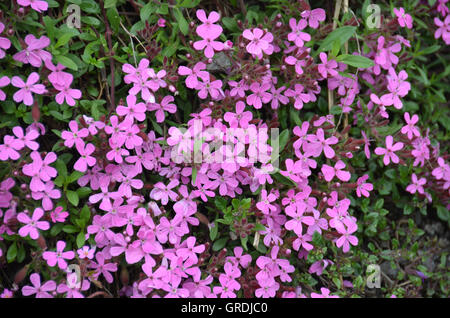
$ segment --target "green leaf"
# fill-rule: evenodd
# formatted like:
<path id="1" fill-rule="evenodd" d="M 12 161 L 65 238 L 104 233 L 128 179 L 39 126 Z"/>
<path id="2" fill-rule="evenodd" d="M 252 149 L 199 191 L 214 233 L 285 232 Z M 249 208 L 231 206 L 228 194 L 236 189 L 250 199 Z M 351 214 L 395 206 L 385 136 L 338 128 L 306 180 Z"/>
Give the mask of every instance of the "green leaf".
<path id="1" fill-rule="evenodd" d="M 81 232 L 77 235 L 76 239 L 76 243 L 78 248 L 80 248 L 84 245 L 85 241 L 85 234 L 82 232 Z"/>
<path id="2" fill-rule="evenodd" d="M 228 202 L 225 198 L 221 197 L 216 197 L 215 199 L 215 203 L 216 207 L 223 211 L 225 211 L 227 207 L 227 202 Z"/>
<path id="3" fill-rule="evenodd" d="M 110 23 L 112 30 L 116 33 L 119 31 L 120 19 L 119 13 L 115 7 L 114 7 L 107 10 L 107 17 Z"/>
<path id="4" fill-rule="evenodd" d="M 66 193 L 67 198 L 72 205 L 77 206 L 79 202 L 79 198 L 77 192 L 69 190 Z"/>
<path id="5" fill-rule="evenodd" d="M 374 66 L 374 62 L 370 59 L 362 56 L 357 55 L 343 54 L 339 56 L 336 59 L 337 62 L 341 62 L 345 64 L 359 68 L 368 68 Z"/>
<path id="6" fill-rule="evenodd" d="M 179 28 L 184 35 L 187 35 L 189 31 L 189 27 L 188 23 L 184 17 L 182 12 L 181 12 L 179 8 L 174 8 L 174 13 L 176 21 L 177 20 Z"/>
<path id="7" fill-rule="evenodd" d="M 281 153 L 284 149 L 286 145 L 289 140 L 290 132 L 289 134 L 289 129 L 286 129 L 282 131 L 279 137 L 280 142 L 279 143 L 279 150 Z"/>
<path id="8" fill-rule="evenodd" d="M 73 225 L 64 225 L 62 229 L 64 232 L 70 234 L 75 233 L 79 231 L 79 229 Z"/>
<path id="9" fill-rule="evenodd" d="M 441 220 L 446 222 L 449 221 L 450 214 L 448 210 L 445 207 L 439 206 L 437 208 L 437 214 L 438 216 Z"/>
<path id="10" fill-rule="evenodd" d="M 214 222 L 210 229 L 210 237 L 211 241 L 213 241 L 217 238 L 218 232 L 218 223 L 216 222 Z"/>
<path id="11" fill-rule="evenodd" d="M 72 70 L 77 71 L 78 71 L 78 67 L 76 63 L 74 62 L 68 57 L 61 55 L 57 55 L 56 57 L 55 55 L 55 60 L 59 63 L 60 63 L 65 66 Z"/>
<path id="12" fill-rule="evenodd" d="M 248 249 L 247 244 L 248 240 L 248 236 L 245 236 L 243 239 L 241 236 L 241 246 L 244 247 L 244 248 L 247 252 Z"/>
<path id="13" fill-rule="evenodd" d="M 356 27 L 352 26 L 344 26 L 339 28 L 338 28 L 331 32 L 322 42 L 318 49 L 314 55 L 316 55 L 321 52 L 331 50 L 335 41 L 339 41 L 340 45 L 341 46 L 350 39 L 350 38 L 354 33 L 356 29 Z"/>
<path id="14" fill-rule="evenodd" d="M 297 186 L 297 185 L 294 181 L 289 178 L 282 175 L 278 172 L 272 175 L 277 181 L 282 183 L 283 184 L 290 186 Z"/>
<path id="15" fill-rule="evenodd" d="M 148 2 L 147 4 L 143 6 L 140 10 L 140 17 L 142 21 L 147 21 L 152 13 L 153 13 L 156 8 L 153 4 L 152 2 Z"/>
<path id="16" fill-rule="evenodd" d="M 105 0 L 104 5 L 104 7 L 105 9 L 115 7 L 117 2 L 117 0 Z"/>
<path id="17" fill-rule="evenodd" d="M 9 248 L 7 252 L 6 258 L 8 262 L 9 263 L 10 263 L 14 261 L 17 255 L 17 246 L 15 241 Z"/>
<path id="18" fill-rule="evenodd" d="M 258 231 L 262 231 L 266 230 L 265 226 L 259 223 L 258 223 L 256 224 L 255 225 L 254 229 L 257 233 Z"/>
<path id="19" fill-rule="evenodd" d="M 86 223 L 90 220 L 90 216 L 91 216 L 90 210 L 86 204 L 81 211 L 80 216 L 82 219 L 86 221 Z"/>
<path id="20" fill-rule="evenodd" d="M 73 171 L 70 176 L 66 179 L 66 181 L 68 184 L 72 183 L 76 181 L 82 176 L 85 174 L 79 171 Z"/>
<path id="21" fill-rule="evenodd" d="M 74 35 L 73 33 L 64 33 L 63 35 L 59 37 L 57 43 L 55 44 L 55 48 L 61 47 L 62 46 L 68 43 L 70 40 Z"/>
<path id="22" fill-rule="evenodd" d="M 218 251 L 222 249 L 223 249 L 226 244 L 228 240 L 228 237 L 224 237 L 214 242 L 213 247 L 212 246 L 213 251 Z"/>
<path id="23" fill-rule="evenodd" d="M 57 172 L 58 172 L 58 176 L 61 176 L 66 177 L 68 173 L 67 171 L 66 164 L 61 160 L 63 159 L 58 159 L 55 164 Z"/>

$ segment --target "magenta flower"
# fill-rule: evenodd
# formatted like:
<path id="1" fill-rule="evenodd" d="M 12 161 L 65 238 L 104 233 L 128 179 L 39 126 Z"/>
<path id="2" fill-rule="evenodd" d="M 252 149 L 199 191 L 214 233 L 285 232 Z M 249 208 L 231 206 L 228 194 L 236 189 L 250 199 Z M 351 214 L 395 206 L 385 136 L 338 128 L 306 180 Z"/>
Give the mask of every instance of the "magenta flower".
<path id="1" fill-rule="evenodd" d="M 206 66 L 203 62 L 199 62 L 191 69 L 185 66 L 179 66 L 178 70 L 178 74 L 184 76 L 188 75 L 185 81 L 187 87 L 193 89 L 198 85 L 198 79 L 199 77 L 204 80 L 204 81 L 209 79 L 209 74 L 206 70 L 205 72 Z"/>
<path id="2" fill-rule="evenodd" d="M 83 246 L 83 247 L 77 250 L 77 252 L 79 256 L 80 259 L 87 259 L 85 258 L 92 260 L 94 256 L 96 248 L 91 248 L 88 246 Z"/>
<path id="3" fill-rule="evenodd" d="M 44 215 L 44 211 L 40 208 L 36 208 L 33 213 L 31 219 L 26 213 L 22 212 L 17 215 L 17 218 L 19 222 L 26 224 L 26 225 L 20 228 L 18 232 L 20 236 L 25 237 L 28 235 L 34 240 L 38 240 L 39 234 L 38 229 L 46 231 L 51 227 L 47 221 L 39 221 L 42 217 Z"/>
<path id="4" fill-rule="evenodd" d="M 261 201 L 257 202 L 256 206 L 261 212 L 265 214 L 269 214 L 270 211 L 274 211 L 277 210 L 275 206 L 270 203 L 273 202 L 278 198 L 275 194 L 271 192 L 272 193 L 267 194 L 267 189 L 266 191 L 265 189 L 261 191 Z"/>
<path id="5" fill-rule="evenodd" d="M 288 34 L 288 40 L 292 42 L 294 42 L 297 47 L 303 47 L 304 43 L 305 40 L 306 42 L 311 40 L 311 36 L 307 33 L 301 31 L 307 26 L 307 21 L 303 19 L 302 19 L 297 23 L 295 18 L 291 18 L 289 21 L 289 25 L 292 31 L 292 32 Z"/>
<path id="6" fill-rule="evenodd" d="M 356 223 L 351 220 L 347 218 L 343 220 L 343 223 L 337 223 L 336 226 L 337 231 L 341 234 L 342 234 L 342 236 L 336 240 L 336 246 L 338 247 L 342 247 L 342 249 L 344 253 L 348 252 L 350 248 L 350 244 L 354 246 L 358 245 L 358 238 L 355 236 L 350 234 L 356 232 L 357 228 L 358 228 Z"/>
<path id="7" fill-rule="evenodd" d="M 324 163 L 321 169 L 321 170 L 324 175 L 325 181 L 330 182 L 335 176 L 342 181 L 346 182 L 350 180 L 351 176 L 350 172 L 342 170 L 343 169 L 344 169 L 346 165 L 343 161 L 339 160 L 334 167 L 332 167 Z"/>
<path id="8" fill-rule="evenodd" d="M 295 84 L 295 91 L 290 88 L 288 88 L 285 92 L 285 96 L 294 98 L 294 107 L 297 109 L 302 109 L 304 103 L 307 103 L 311 101 L 311 99 L 310 95 L 304 92 L 304 86 L 300 84 Z"/>
<path id="9" fill-rule="evenodd" d="M 53 83 L 54 87 L 60 92 L 55 96 L 55 101 L 60 105 L 64 104 L 64 99 L 68 105 L 71 106 L 75 106 L 76 102 L 75 103 L 75 99 L 80 99 L 82 95 L 80 90 L 70 88 L 70 86 L 73 80 L 73 75 L 69 74 L 69 75 L 65 76 L 65 81 L 61 84 L 57 83 Z"/>
<path id="10" fill-rule="evenodd" d="M 327 78 L 329 73 L 330 77 L 337 76 L 338 72 L 335 70 L 338 66 L 337 62 L 334 60 L 327 60 L 327 54 L 323 52 L 322 51 L 319 55 L 320 59 L 322 62 L 322 64 L 318 64 L 318 70 L 322 77 Z"/>
<path id="11" fill-rule="evenodd" d="M 403 134 L 407 134 L 408 139 L 412 139 L 414 134 L 416 137 L 420 137 L 420 133 L 418 129 L 415 125 L 418 122 L 419 118 L 417 114 L 414 114 L 411 118 L 409 113 L 405 111 L 404 118 L 407 125 L 402 127 L 401 132 Z"/>
<path id="12" fill-rule="evenodd" d="M 245 109 L 245 103 L 242 101 L 238 101 L 236 104 L 236 113 L 228 112 L 227 111 L 224 115 L 224 120 L 229 123 L 231 128 L 236 128 L 240 127 L 243 128 L 247 128 L 249 124 L 250 120 L 252 120 L 253 116 L 251 111 L 244 111 Z"/>
<path id="13" fill-rule="evenodd" d="M 110 272 L 116 272 L 117 270 L 117 264 L 115 263 L 105 263 L 105 257 L 102 252 L 97 252 L 96 257 L 97 263 L 93 262 L 91 262 L 91 268 L 95 269 L 95 276 L 97 277 L 102 274 L 105 278 L 108 283 L 111 283 L 115 280 Z"/>
<path id="14" fill-rule="evenodd" d="M 449 16 L 448 14 L 443 22 L 439 18 L 435 17 L 434 20 L 435 25 L 438 27 L 435 32 L 434 35 L 435 39 L 442 37 L 442 38 L 446 44 L 446 45 L 450 45 L 450 13 Z"/>
<path id="15" fill-rule="evenodd" d="M 272 96 L 267 90 L 270 89 L 270 84 L 266 82 L 261 85 L 259 83 L 255 82 L 250 85 L 250 90 L 254 93 L 247 96 L 247 97 L 246 101 L 248 105 L 253 105 L 256 109 L 260 109 L 261 108 L 263 103 L 267 103 L 271 100 Z"/>
<path id="16" fill-rule="evenodd" d="M 367 159 L 370 159 L 371 156 L 369 147 L 370 145 L 370 141 L 367 136 L 365 132 L 362 130 L 361 129 L 361 133 L 363 137 L 364 143 L 364 151 Z"/>
<path id="17" fill-rule="evenodd" d="M 55 291 L 56 287 L 56 283 L 52 280 L 45 282 L 42 286 L 41 284 L 41 280 L 39 274 L 35 273 L 34 273 L 30 275 L 30 280 L 33 285 L 34 286 L 24 286 L 22 289 L 22 294 L 25 296 L 29 296 L 35 294 L 36 294 L 36 298 L 53 298 L 53 297 L 49 292 Z"/>
<path id="18" fill-rule="evenodd" d="M 39 137 L 39 133 L 35 130 L 30 130 L 25 133 L 27 134 L 24 134 L 23 128 L 19 126 L 15 126 L 13 129 L 13 133 L 17 138 L 15 141 L 16 146 L 20 147 L 21 148 L 25 147 L 25 146 L 32 150 L 37 150 L 39 147 L 39 143 L 35 142 L 34 140 Z"/>
<path id="19" fill-rule="evenodd" d="M 399 24 L 401 27 L 405 27 L 405 25 L 408 29 L 412 29 L 412 25 L 413 21 L 412 17 L 408 14 L 406 14 L 404 8 L 402 7 L 398 9 L 396 8 L 394 8 L 394 13 L 397 18 L 397 20 Z"/>
<path id="20" fill-rule="evenodd" d="M 220 36 L 223 30 L 223 28 L 219 25 L 213 23 L 219 22 L 220 17 L 219 13 L 215 11 L 211 11 L 208 17 L 206 17 L 206 12 L 202 9 L 196 11 L 196 15 L 198 19 L 203 23 L 197 27 L 196 31 L 199 36 L 203 38 L 209 37 L 216 38 Z"/>
<path id="21" fill-rule="evenodd" d="M 339 298 L 339 296 L 335 295 L 330 295 L 330 291 L 326 288 L 322 287 L 321 290 L 321 294 L 315 293 L 311 293 L 311 298 Z"/>
<path id="22" fill-rule="evenodd" d="M 155 115 L 156 115 L 157 122 L 160 123 L 164 121 L 165 117 L 164 111 L 166 111 L 173 114 L 177 111 L 177 106 L 171 102 L 175 101 L 174 100 L 174 96 L 168 95 L 163 98 L 160 104 L 158 103 L 149 103 L 148 106 L 148 110 L 152 111 L 156 111 Z"/>
<path id="23" fill-rule="evenodd" d="M 204 22 L 199 26 L 196 29 L 197 34 L 202 38 L 202 40 L 194 42 L 193 46 L 197 50 L 203 50 L 204 48 L 204 53 L 207 58 L 212 58 L 214 55 L 214 51 L 220 51 L 224 49 L 224 43 L 214 40 L 219 37 L 223 30 L 221 26 L 214 23 L 219 20 L 220 16 L 217 12 L 213 11 L 210 14 L 208 18 L 206 18 L 205 10 L 197 10 L 196 14 L 200 21 Z"/>
<path id="24" fill-rule="evenodd" d="M 14 102 L 22 102 L 28 106 L 32 105 L 34 100 L 32 93 L 41 94 L 46 92 L 45 86 L 41 84 L 36 84 L 39 80 L 39 73 L 34 72 L 29 75 L 26 84 L 19 76 L 14 76 L 11 81 L 11 84 L 16 87 L 21 88 L 13 96 Z"/>
<path id="25" fill-rule="evenodd" d="M 368 197 L 370 196 L 369 192 L 373 190 L 373 184 L 369 183 L 365 183 L 365 182 L 369 177 L 367 174 L 357 179 L 357 185 L 356 192 L 358 197 L 361 197 L 361 195 Z"/>
<path id="26" fill-rule="evenodd" d="M 13 57 L 14 60 L 21 62 L 25 64 L 30 64 L 35 67 L 40 67 L 43 61 L 51 60 L 52 56 L 51 54 L 43 49 L 50 45 L 50 40 L 48 37 L 44 36 L 38 39 L 32 34 L 28 34 L 25 38 L 25 43 L 28 45 L 25 49 L 15 54 Z"/>
<path id="27" fill-rule="evenodd" d="M 57 199 L 61 197 L 61 193 L 58 189 L 54 189 L 54 184 L 52 181 L 48 181 L 45 185 L 45 189 L 43 191 L 35 192 L 34 191 L 31 193 L 32 197 L 34 200 L 38 200 L 42 199 L 42 206 L 45 211 L 48 211 L 53 209 L 53 204 L 52 199 Z"/>
<path id="28" fill-rule="evenodd" d="M 324 9 L 320 8 L 318 8 L 310 11 L 306 10 L 301 13 L 301 17 L 307 20 L 310 27 L 315 29 L 319 27 L 319 22 L 325 21 L 326 17 L 326 13 Z"/>
<path id="29" fill-rule="evenodd" d="M 138 121 L 144 121 L 146 117 L 145 114 L 146 110 L 146 106 L 144 103 L 140 102 L 141 103 L 136 103 L 136 96 L 132 95 L 128 95 L 126 99 L 127 103 L 127 106 L 125 106 L 119 105 L 116 109 L 117 114 L 120 116 L 126 116 L 126 118 L 132 121 L 135 119 Z"/>
<path id="30" fill-rule="evenodd" d="M 339 140 L 336 136 L 332 136 L 326 139 L 325 140 L 323 128 L 319 128 L 316 133 L 316 135 L 308 135 L 307 139 L 309 143 L 303 146 L 307 157 L 311 156 L 316 157 L 320 156 L 321 153 L 324 152 L 326 158 L 332 159 L 335 155 L 335 151 L 329 145 L 337 144 Z"/>
<path id="31" fill-rule="evenodd" d="M 154 200 L 161 200 L 161 204 L 166 205 L 168 202 L 169 198 L 174 201 L 178 198 L 178 194 L 175 192 L 170 189 L 172 189 L 179 185 L 179 181 L 177 180 L 172 180 L 167 186 L 165 185 L 161 182 L 159 182 L 154 185 L 154 189 L 150 192 L 150 197 Z"/>
<path id="32" fill-rule="evenodd" d="M 406 191 L 411 192 L 409 193 L 413 194 L 417 192 L 421 194 L 424 194 L 424 190 L 423 185 L 427 184 L 426 183 L 426 180 L 427 179 L 423 178 L 418 179 L 416 174 L 414 172 L 411 177 L 412 181 L 412 184 L 410 184 L 406 187 Z"/>
<path id="33" fill-rule="evenodd" d="M 63 211 L 63 207 L 59 206 L 58 205 L 50 214 L 53 223 L 61 222 L 60 223 L 66 222 L 65 221 L 69 214 L 67 211 Z"/>
<path id="34" fill-rule="evenodd" d="M 383 161 L 386 166 L 390 163 L 391 159 L 393 163 L 399 163 L 399 158 L 394 152 L 402 149 L 404 145 L 402 142 L 398 142 L 393 145 L 393 137 L 390 135 L 386 137 L 386 148 L 377 147 L 374 152 L 378 155 L 384 155 Z"/>
<path id="35" fill-rule="evenodd" d="M 52 163 L 57 159 L 56 153 L 52 152 L 48 153 L 43 161 L 40 154 L 38 151 L 33 151 L 30 155 L 33 161 L 32 163 L 24 165 L 22 172 L 26 175 L 32 178 L 30 185 L 30 189 L 33 191 L 42 191 L 46 188 L 43 182 L 49 181 L 52 178 L 56 177 L 57 173 L 56 169 L 48 165 Z"/>
<path id="36" fill-rule="evenodd" d="M 74 165 L 74 169 L 81 172 L 85 172 L 86 171 L 88 166 L 91 167 L 95 165 L 96 163 L 96 158 L 92 156 L 89 156 L 95 151 L 95 147 L 94 145 L 90 143 L 86 145 L 82 143 L 76 143 L 76 148 L 79 153 L 81 157 L 78 159 Z"/>
<path id="37" fill-rule="evenodd" d="M 270 44 L 273 40 L 273 35 L 269 32 L 265 32 L 257 27 L 253 29 L 247 29 L 243 31 L 243 37 L 251 42 L 247 44 L 246 49 L 248 53 L 256 55 L 258 58 L 262 58 L 262 54 L 263 52 L 269 55 L 273 53 L 273 46 Z"/>
<path id="38" fill-rule="evenodd" d="M 432 175 L 438 180 L 440 180 L 445 177 L 446 174 L 450 175 L 450 167 L 449 165 L 445 163 L 444 159 L 441 157 L 440 157 L 437 159 L 438 167 L 434 168 L 432 172 Z"/>
<path id="39" fill-rule="evenodd" d="M 83 144 L 84 147 L 84 142 L 82 138 L 88 137 L 89 133 L 88 129 L 84 128 L 83 128 L 79 130 L 78 123 L 74 120 L 73 120 L 69 122 L 69 127 L 71 131 L 63 131 L 61 134 L 61 138 L 65 140 L 63 144 L 67 147 L 72 148 L 74 144 Z"/>
<path id="40" fill-rule="evenodd" d="M 40 13 L 43 11 L 47 11 L 48 7 L 48 3 L 46 1 L 42 0 L 17 0 L 17 3 L 22 6 L 27 7 L 27 6 L 31 6 L 32 9 Z"/>
<path id="41" fill-rule="evenodd" d="M 63 270 L 67 268 L 67 264 L 66 260 L 70 260 L 74 258 L 76 254 L 72 251 L 64 252 L 64 247 L 65 249 L 66 243 L 63 241 L 58 241 L 57 243 L 56 252 L 48 251 L 44 252 L 42 256 L 46 260 L 48 265 L 51 267 L 55 266 L 57 263 L 59 268 Z"/>
<path id="42" fill-rule="evenodd" d="M 0 79 L 0 87 L 4 87 L 10 84 L 10 80 L 9 77 L 5 76 L 2 76 Z M 4 101 L 6 99 L 6 95 L 3 90 L 0 89 L 0 101 Z M 1 53 L 1 49 L 0 51 Z"/>
<path id="43" fill-rule="evenodd" d="M 11 41 L 7 38 L 3 37 L 0 37 L 0 59 L 2 59 L 4 58 L 6 54 L 4 50 L 5 50 L 9 49 L 11 45 Z M 5 26 L 4 24 L 0 22 L 0 35 L 4 30 Z M 0 87 L 2 87 L 1 85 Z"/>

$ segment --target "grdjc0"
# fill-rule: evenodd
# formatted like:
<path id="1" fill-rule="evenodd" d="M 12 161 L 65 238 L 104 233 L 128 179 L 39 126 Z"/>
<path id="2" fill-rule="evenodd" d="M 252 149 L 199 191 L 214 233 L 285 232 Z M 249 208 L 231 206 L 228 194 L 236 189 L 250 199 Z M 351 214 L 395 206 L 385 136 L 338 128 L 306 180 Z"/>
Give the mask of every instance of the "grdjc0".
<path id="1" fill-rule="evenodd" d="M 267 312 L 267 303 L 227 303 L 225 308 L 227 312 L 235 313 L 247 313 L 251 315 L 251 314 L 255 312 L 258 313 L 263 312 Z"/>

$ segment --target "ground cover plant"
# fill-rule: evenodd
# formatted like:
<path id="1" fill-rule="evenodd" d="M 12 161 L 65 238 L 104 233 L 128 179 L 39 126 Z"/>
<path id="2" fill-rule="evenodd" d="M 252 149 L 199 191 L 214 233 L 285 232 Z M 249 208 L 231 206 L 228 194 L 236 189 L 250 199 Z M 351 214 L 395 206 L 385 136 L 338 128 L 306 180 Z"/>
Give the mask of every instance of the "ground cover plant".
<path id="1" fill-rule="evenodd" d="M 449 225 L 450 189 L 449 140 L 450 8 L 447 0 L 370 1 L 309 1 L 267 0 L 263 1 L 161 0 L 9 0 L 0 2 L 0 297 L 73 298 L 93 297 L 174 298 L 219 298 L 430 297 L 449 297 Z"/>

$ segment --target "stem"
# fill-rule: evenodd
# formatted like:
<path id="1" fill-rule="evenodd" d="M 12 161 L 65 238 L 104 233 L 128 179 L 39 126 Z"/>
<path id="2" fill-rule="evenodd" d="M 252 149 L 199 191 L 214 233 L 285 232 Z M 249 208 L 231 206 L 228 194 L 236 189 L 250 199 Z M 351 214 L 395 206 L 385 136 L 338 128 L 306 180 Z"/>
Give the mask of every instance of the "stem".
<path id="1" fill-rule="evenodd" d="M 332 25 L 333 30 L 335 30 L 337 26 L 337 21 L 339 17 L 342 1 L 343 0 L 337 0 L 336 2 L 333 20 L 333 27 Z M 332 90 L 328 89 L 328 103 L 329 113 L 331 113 L 331 109 L 334 103 L 334 99 L 333 92 Z"/>
<path id="2" fill-rule="evenodd" d="M 112 33 L 108 20 L 104 6 L 104 1 L 100 0 L 100 4 L 104 21 L 106 30 L 106 35 L 108 47 L 108 52 L 110 63 L 111 78 L 110 95 L 110 110 L 116 109 L 115 108 L 115 77 L 114 58 L 112 57 L 113 53 L 112 48 L 112 44 L 111 35 Z"/>

